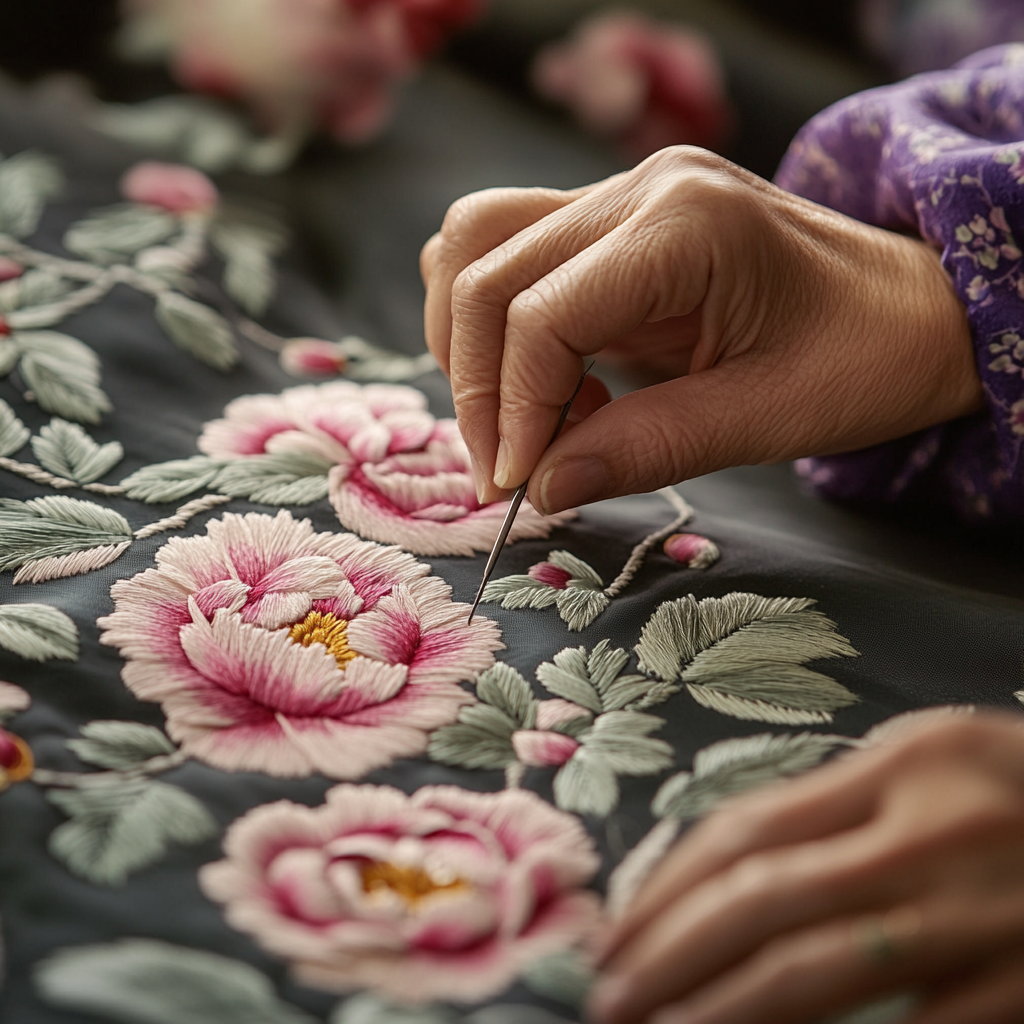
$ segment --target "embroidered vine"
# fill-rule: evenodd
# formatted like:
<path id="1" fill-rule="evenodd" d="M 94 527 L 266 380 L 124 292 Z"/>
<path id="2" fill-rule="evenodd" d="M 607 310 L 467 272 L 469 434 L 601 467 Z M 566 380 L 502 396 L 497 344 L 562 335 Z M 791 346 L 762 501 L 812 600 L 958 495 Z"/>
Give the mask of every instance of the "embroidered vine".
<path id="1" fill-rule="evenodd" d="M 693 509 L 673 488 L 667 487 L 657 491 L 679 513 L 671 523 L 647 536 L 635 546 L 619 574 L 605 587 L 599 574 L 588 564 L 567 551 L 551 551 L 546 561 L 532 565 L 526 574 L 516 574 L 490 581 L 485 588 L 482 599 L 483 603 L 498 603 L 508 609 L 556 607 L 561 618 L 571 631 L 580 631 L 588 627 L 631 582 L 650 550 L 658 543 L 672 541 L 668 554 L 692 568 L 707 568 L 717 560 L 719 551 L 710 541 L 692 534 L 682 535 L 675 532 L 693 516 Z M 695 538 L 698 544 L 691 543 L 687 538 Z"/>

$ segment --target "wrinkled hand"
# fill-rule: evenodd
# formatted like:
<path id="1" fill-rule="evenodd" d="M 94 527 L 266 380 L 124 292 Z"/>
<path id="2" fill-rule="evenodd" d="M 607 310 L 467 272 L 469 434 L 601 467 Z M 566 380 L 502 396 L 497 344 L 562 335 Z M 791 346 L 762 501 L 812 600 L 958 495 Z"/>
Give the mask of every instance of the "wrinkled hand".
<path id="1" fill-rule="evenodd" d="M 591 1019 L 599 1024 L 803 1024 L 883 993 L 918 990 L 924 999 L 911 1024 L 1010 1024 L 1024 1019 L 1024 722 L 1007 715 L 959 716 L 908 731 L 883 746 L 849 755 L 796 780 L 740 798 L 703 822 L 668 856 L 608 940 L 603 953 L 605 973 L 591 1001 Z"/>
<path id="2" fill-rule="evenodd" d="M 427 344 L 451 378 L 457 418 L 472 457 L 481 500 L 493 500 L 531 476 L 529 499 L 546 513 L 602 498 L 645 491 L 731 465 L 761 463 L 862 448 L 974 411 L 983 400 L 965 314 L 935 251 L 921 242 L 868 226 L 792 195 L 706 151 L 680 146 L 662 151 L 629 172 L 577 191 L 502 189 L 473 194 L 452 205 L 441 231 L 424 248 L 421 265 L 427 291 L 425 316 Z M 586 356 L 615 351 L 658 373 L 661 382 L 611 402 L 595 380 L 577 400 L 577 416 L 592 413 L 545 451 L 560 408 L 575 388 Z"/>

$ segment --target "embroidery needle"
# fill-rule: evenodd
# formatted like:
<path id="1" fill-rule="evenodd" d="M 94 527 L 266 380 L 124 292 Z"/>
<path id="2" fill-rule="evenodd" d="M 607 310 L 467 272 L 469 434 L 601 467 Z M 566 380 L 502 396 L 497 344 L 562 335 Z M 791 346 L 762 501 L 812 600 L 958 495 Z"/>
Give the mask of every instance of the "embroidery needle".
<path id="1" fill-rule="evenodd" d="M 486 586 L 505 543 L 519 509 L 525 497 L 529 482 L 529 477 L 514 493 L 507 512 L 486 563 L 482 579 L 468 617 L 467 624 L 471 623 Z M 593 361 L 584 371 L 580 378 L 573 393 L 563 406 L 549 445 L 556 440 L 564 425 L 572 405 L 579 393 L 587 376 L 594 365 Z"/>

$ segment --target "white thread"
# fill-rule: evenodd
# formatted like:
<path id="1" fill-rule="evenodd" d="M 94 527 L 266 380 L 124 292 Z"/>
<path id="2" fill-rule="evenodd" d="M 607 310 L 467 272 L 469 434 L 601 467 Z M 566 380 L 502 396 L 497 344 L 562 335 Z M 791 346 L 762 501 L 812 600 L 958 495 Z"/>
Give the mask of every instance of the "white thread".
<path id="1" fill-rule="evenodd" d="M 520 789 L 525 776 L 526 766 L 522 763 L 518 761 L 513 761 L 506 766 L 505 771 L 505 789 Z"/>
<path id="2" fill-rule="evenodd" d="M 110 485 L 99 483 L 79 484 L 74 481 L 51 473 L 33 464 L 23 463 L 7 457 L 0 457 L 0 467 L 24 477 L 34 482 L 47 485 L 59 490 L 75 488 L 112 496 L 117 496 L 125 494 L 125 489 L 118 485 Z"/>
<path id="3" fill-rule="evenodd" d="M 232 500 L 231 496 L 211 493 L 190 501 L 183 505 L 171 516 L 136 530 L 133 535 L 135 539 L 144 539 L 153 535 L 186 525 L 191 518 L 200 513 L 226 503 Z"/>
<path id="4" fill-rule="evenodd" d="M 610 585 L 602 591 L 609 598 L 615 598 L 632 580 L 650 549 L 686 523 L 694 514 L 693 508 L 671 487 L 664 487 L 657 492 L 677 510 L 678 516 L 670 524 L 645 538 L 635 547 L 620 573 Z"/>

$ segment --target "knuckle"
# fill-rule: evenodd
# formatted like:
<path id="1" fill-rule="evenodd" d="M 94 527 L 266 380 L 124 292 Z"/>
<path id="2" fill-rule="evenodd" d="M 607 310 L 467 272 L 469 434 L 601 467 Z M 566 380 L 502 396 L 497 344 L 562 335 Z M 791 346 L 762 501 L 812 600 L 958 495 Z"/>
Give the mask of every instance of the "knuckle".
<path id="1" fill-rule="evenodd" d="M 480 217 L 485 200 L 486 192 L 478 192 L 462 196 L 450 205 L 443 220 L 440 232 L 442 239 L 449 244 L 459 245 L 464 237 L 472 232 Z"/>

